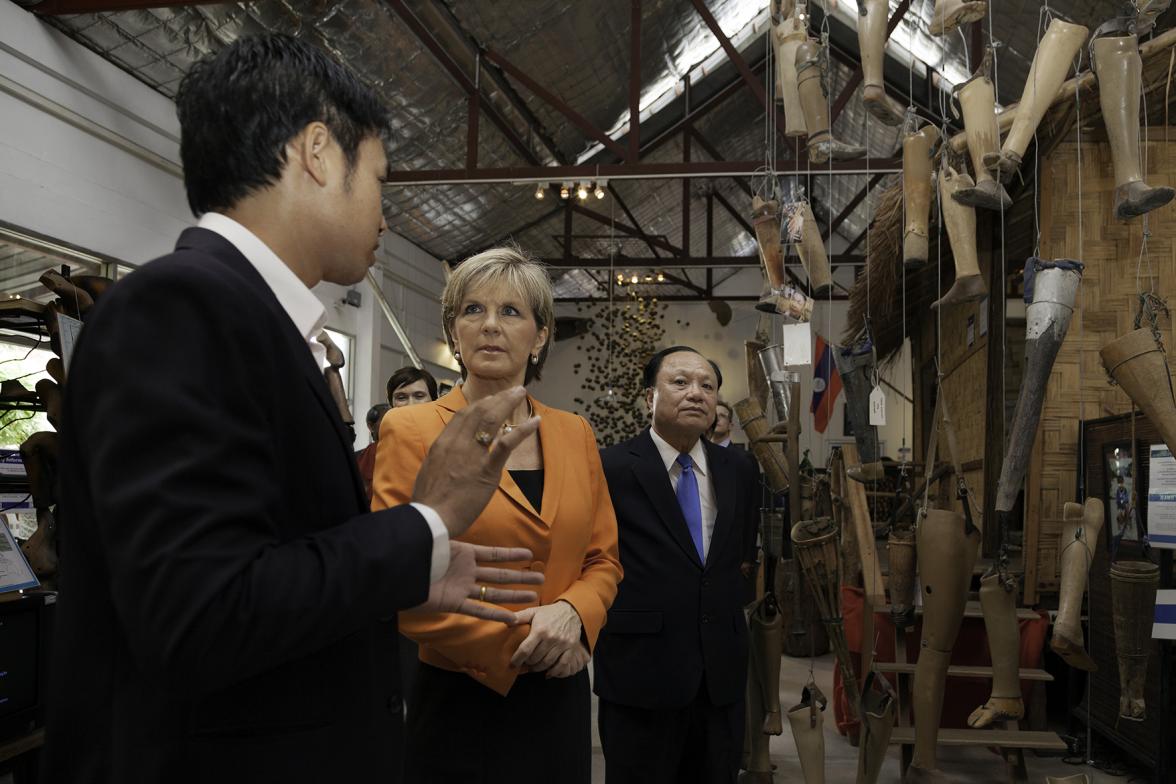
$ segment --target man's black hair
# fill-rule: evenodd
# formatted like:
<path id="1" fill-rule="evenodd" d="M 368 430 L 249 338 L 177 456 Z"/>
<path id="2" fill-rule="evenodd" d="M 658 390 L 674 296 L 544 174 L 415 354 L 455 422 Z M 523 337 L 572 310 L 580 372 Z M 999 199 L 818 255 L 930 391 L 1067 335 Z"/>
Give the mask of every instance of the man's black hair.
<path id="1" fill-rule="evenodd" d="M 438 385 L 434 377 L 426 370 L 417 368 L 413 366 L 406 366 L 396 371 L 389 377 L 386 387 L 387 399 L 391 404 L 395 390 L 402 386 L 421 380 L 425 381 L 431 400 L 436 400 L 438 396 Z"/>
<path id="2" fill-rule="evenodd" d="M 671 354 L 681 352 L 689 352 L 697 354 L 707 360 L 715 372 L 717 384 L 716 389 L 722 386 L 722 374 L 717 364 L 692 347 L 683 345 L 677 345 L 663 349 L 652 356 L 645 366 L 642 377 L 643 389 L 648 389 L 656 386 L 656 379 L 663 360 Z"/>
<path id="3" fill-rule="evenodd" d="M 286 161 L 286 145 L 309 124 L 319 120 L 326 125 L 345 156 L 349 171 L 355 166 L 361 141 L 369 137 L 386 138 L 390 130 L 390 116 L 376 95 L 349 70 L 312 45 L 280 33 L 244 37 L 194 65 L 181 81 L 175 100 L 181 128 L 180 150 L 189 205 L 195 215 L 230 209 L 244 197 L 279 180 Z"/>
<path id="4" fill-rule="evenodd" d="M 380 403 L 371 407 L 367 413 L 366 418 L 366 425 L 370 428 L 379 421 L 387 411 L 392 410 L 389 404 Z"/>

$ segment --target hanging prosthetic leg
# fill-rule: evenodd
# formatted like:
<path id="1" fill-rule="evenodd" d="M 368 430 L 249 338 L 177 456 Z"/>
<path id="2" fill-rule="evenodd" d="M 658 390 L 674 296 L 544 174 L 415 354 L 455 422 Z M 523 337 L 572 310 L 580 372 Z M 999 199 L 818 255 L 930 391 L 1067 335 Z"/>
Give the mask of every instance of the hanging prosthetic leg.
<path id="1" fill-rule="evenodd" d="M 752 219 L 760 258 L 770 289 L 769 293 L 760 299 L 755 308 L 765 312 L 776 312 L 776 295 L 784 290 L 783 248 L 781 240 L 779 203 L 775 200 L 765 200 L 756 194 L 752 202 Z"/>
<path id="2" fill-rule="evenodd" d="M 824 784 L 825 752 L 823 730 L 823 712 L 826 706 L 826 699 L 813 682 L 803 689 L 801 702 L 789 709 L 788 716 L 801 766 L 805 784 Z"/>
<path id="3" fill-rule="evenodd" d="M 936 0 L 929 26 L 930 34 L 937 36 L 944 36 L 954 32 L 961 25 L 981 20 L 987 13 L 987 3 L 983 0 Z"/>
<path id="4" fill-rule="evenodd" d="M 915 580 L 915 542 L 914 531 L 896 528 L 891 531 L 888 540 L 889 585 L 892 621 L 897 628 L 907 628 L 913 625 L 915 613 L 914 602 Z"/>
<path id="5" fill-rule="evenodd" d="M 1159 582 L 1159 567 L 1148 561 L 1117 561 L 1110 566 L 1112 604 L 1121 693 L 1120 700 L 1120 718 L 1132 721 L 1143 721 L 1146 717 L 1145 688 L 1148 660 L 1153 646 L 1151 635 L 1155 614 L 1156 594 Z"/>
<path id="6" fill-rule="evenodd" d="M 867 335 L 864 341 L 851 346 L 835 347 L 832 353 L 838 371 L 841 377 L 846 397 L 846 410 L 856 443 L 861 464 L 857 466 L 846 466 L 846 476 L 861 483 L 880 480 L 884 473 L 880 458 L 877 428 L 869 423 L 869 400 L 876 374 L 875 356 L 872 343 Z"/>
<path id="7" fill-rule="evenodd" d="M 810 294 L 814 298 L 826 297 L 832 291 L 832 280 L 826 250 L 815 217 L 807 200 L 803 200 L 790 205 L 785 209 L 789 214 L 789 240 L 794 243 L 799 257 L 809 279 Z"/>
<path id="8" fill-rule="evenodd" d="M 1025 476 L 1040 417 L 1046 388 L 1055 359 L 1068 330 L 1084 267 L 1081 262 L 1070 260 L 1043 261 L 1032 256 L 1025 265 L 1025 299 L 1029 303 L 1026 313 L 1026 356 L 1023 377 L 1008 444 L 996 491 L 995 510 L 1003 522 L 1011 512 Z"/>
<path id="9" fill-rule="evenodd" d="M 783 731 L 779 693 L 780 674 L 783 640 L 783 617 L 781 613 L 765 606 L 766 602 L 761 601 L 752 612 L 750 618 L 750 647 L 755 650 L 754 661 L 757 671 L 757 681 L 761 690 L 760 703 L 763 707 L 763 717 L 761 725 L 747 728 L 766 736 L 779 736 Z"/>
<path id="10" fill-rule="evenodd" d="M 807 38 L 807 26 L 795 10 L 784 22 L 773 24 L 773 38 L 777 69 L 777 79 L 783 104 L 785 117 L 785 134 L 790 137 L 797 137 L 806 135 L 805 117 L 799 94 L 796 64 L 796 51 Z"/>
<path id="11" fill-rule="evenodd" d="M 917 550 L 924 608 L 921 647 L 915 670 L 912 701 L 915 719 L 915 740 L 912 768 L 927 772 L 935 770 L 937 741 L 941 718 L 946 676 L 956 638 L 962 623 L 967 593 L 980 542 L 980 531 L 967 525 L 964 516 L 950 511 L 933 509 L 927 512 L 917 529 Z"/>
<path id="12" fill-rule="evenodd" d="M 1086 27 L 1055 18 L 1049 25 L 1034 57 L 1012 125 L 999 154 L 985 155 L 985 162 L 990 169 L 997 170 L 1002 181 L 1008 181 L 1019 168 L 1029 143 L 1032 139 L 1039 124 L 1058 93 L 1089 31 Z"/>
<path id="13" fill-rule="evenodd" d="M 1068 502 L 1063 506 L 1063 526 L 1060 540 L 1061 554 L 1059 604 L 1051 640 L 1051 648 L 1070 666 L 1089 672 L 1097 670 L 1097 665 L 1085 650 L 1080 615 L 1090 567 L 1093 561 L 1104 520 L 1104 505 L 1098 498 L 1088 498 L 1085 505 Z"/>
<path id="14" fill-rule="evenodd" d="M 830 130 L 829 105 L 821 59 L 821 48 L 813 39 L 807 39 L 797 48 L 795 61 L 797 73 L 799 95 L 803 109 L 808 136 L 807 148 L 810 161 L 815 164 L 822 164 L 830 160 L 848 160 L 863 157 L 866 152 L 864 147 L 844 143 L 834 138 Z"/>
<path id="15" fill-rule="evenodd" d="M 1100 103 L 1111 147 L 1115 177 L 1115 218 L 1124 220 L 1140 215 L 1167 204 L 1176 194 L 1174 188 L 1163 186 L 1150 187 L 1143 181 L 1140 155 L 1139 128 L 1141 73 L 1142 65 L 1136 35 L 1096 38 L 1091 45 L 1091 60 L 1099 82 Z"/>
<path id="16" fill-rule="evenodd" d="M 857 0 L 858 10 L 857 29 L 863 76 L 863 102 L 867 110 L 877 119 L 886 125 L 897 126 L 903 122 L 904 112 L 885 94 L 883 76 L 889 7 L 888 0 Z"/>
<path id="17" fill-rule="evenodd" d="M 939 136 L 937 129 L 929 124 L 903 137 L 903 192 L 906 223 L 904 230 L 903 249 L 904 265 L 908 268 L 920 267 L 926 263 L 928 255 L 928 228 L 932 189 L 935 179 L 932 169 L 932 159 L 931 150 Z"/>
<path id="18" fill-rule="evenodd" d="M 1046 776 L 1046 784 L 1090 784 L 1090 779 L 1088 775 L 1084 773 L 1079 773 L 1064 777 L 1058 777 Z"/>
<path id="19" fill-rule="evenodd" d="M 979 269 L 976 239 L 976 223 L 975 208 L 962 203 L 953 196 L 960 191 L 973 188 L 973 180 L 965 173 L 958 173 L 950 166 L 944 166 L 939 173 L 939 201 L 942 220 L 946 227 L 955 266 L 955 280 L 950 290 L 931 305 L 934 310 L 942 306 L 977 301 L 987 296 L 987 289 Z"/>
<path id="20" fill-rule="evenodd" d="M 1019 675 L 1020 642 L 1019 625 L 1017 619 L 1017 581 L 1015 577 L 994 572 L 982 577 L 979 594 L 984 617 L 993 670 L 992 688 L 989 700 L 969 716 L 968 725 L 976 729 L 985 728 L 998 721 L 1019 719 L 1025 714 Z"/>
<path id="21" fill-rule="evenodd" d="M 748 615 L 750 634 L 747 701 L 745 716 L 744 759 L 742 767 L 745 772 L 739 776 L 739 784 L 772 784 L 773 780 L 767 727 L 771 725 L 775 730 L 774 735 L 782 734 L 782 726 L 778 688 L 782 638 L 782 616 L 778 611 L 768 615 L 765 607 L 767 596 L 751 605 Z M 770 687 L 765 677 L 770 671 L 773 660 L 776 674 L 774 684 Z M 770 650 L 773 643 L 769 638 L 776 640 L 774 659 Z M 774 688 L 774 692 L 769 693 L 769 688 Z"/>
<path id="22" fill-rule="evenodd" d="M 1103 347 L 1100 354 L 1104 367 L 1117 384 L 1146 415 L 1158 430 L 1165 444 L 1176 445 L 1176 401 L 1173 397 L 1170 373 L 1163 350 L 1149 328 L 1141 328 L 1128 333 Z"/>
<path id="23" fill-rule="evenodd" d="M 861 706 L 861 727 L 856 784 L 876 784 L 880 770 L 885 760 L 893 728 L 897 718 L 897 696 L 888 681 L 872 669 L 867 675 L 863 687 Z"/>
<path id="24" fill-rule="evenodd" d="M 991 48 L 976 74 L 967 82 L 956 90 L 955 98 L 958 102 L 964 124 L 969 156 L 972 164 L 975 180 L 974 186 L 957 190 L 953 196 L 959 203 L 973 207 L 994 210 L 1009 209 L 1012 205 L 1012 201 L 1002 184 L 997 182 L 984 164 L 985 155 L 993 156 L 999 148 L 1000 139 L 995 110 L 996 103 L 994 85 L 989 75 Z"/>

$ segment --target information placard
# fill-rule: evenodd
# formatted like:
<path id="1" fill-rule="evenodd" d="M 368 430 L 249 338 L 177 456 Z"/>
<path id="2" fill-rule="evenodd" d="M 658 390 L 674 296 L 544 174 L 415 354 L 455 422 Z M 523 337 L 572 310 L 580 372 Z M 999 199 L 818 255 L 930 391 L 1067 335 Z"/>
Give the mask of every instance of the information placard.
<path id="1" fill-rule="evenodd" d="M 1147 501 L 1147 525 L 1149 542 L 1154 547 L 1176 549 L 1176 462 L 1167 446 L 1163 444 L 1151 444 L 1149 451 L 1149 483 Z"/>

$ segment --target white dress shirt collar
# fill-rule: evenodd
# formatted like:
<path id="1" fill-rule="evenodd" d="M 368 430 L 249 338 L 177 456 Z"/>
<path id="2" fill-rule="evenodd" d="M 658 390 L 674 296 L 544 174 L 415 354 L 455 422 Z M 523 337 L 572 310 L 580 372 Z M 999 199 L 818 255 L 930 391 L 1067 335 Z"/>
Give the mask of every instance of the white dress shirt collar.
<path id="1" fill-rule="evenodd" d="M 680 453 L 678 449 L 667 442 L 657 433 L 655 428 L 651 426 L 650 433 L 662 459 L 667 473 L 672 468 Z M 699 438 L 689 453 L 694 463 L 695 468 L 698 473 L 705 477 L 708 472 L 706 453 L 702 438 Z"/>
<path id="2" fill-rule="evenodd" d="M 325 348 L 315 340 L 325 325 L 327 317 L 325 308 L 319 300 L 281 259 L 254 233 L 238 222 L 222 214 L 211 212 L 204 214 L 197 223 L 198 227 L 215 232 L 233 245 L 256 270 L 271 290 L 306 342 L 319 367 L 325 367 Z"/>

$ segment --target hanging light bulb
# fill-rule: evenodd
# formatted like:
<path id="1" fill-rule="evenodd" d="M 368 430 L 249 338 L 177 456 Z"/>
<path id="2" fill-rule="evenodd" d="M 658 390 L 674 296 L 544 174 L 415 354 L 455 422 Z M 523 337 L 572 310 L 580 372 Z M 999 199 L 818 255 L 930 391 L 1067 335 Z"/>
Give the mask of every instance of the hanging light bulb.
<path id="1" fill-rule="evenodd" d="M 644 277 L 644 281 L 647 282 L 652 282 L 654 279 L 652 274 L 646 274 Z"/>
<path id="2" fill-rule="evenodd" d="M 586 182 L 582 182 L 578 185 L 577 192 L 577 197 L 582 201 L 587 199 L 588 195 L 588 185 Z"/>
<path id="3" fill-rule="evenodd" d="M 661 283 L 665 281 L 665 278 L 663 274 L 659 272 L 656 276 L 657 283 Z"/>
<path id="4" fill-rule="evenodd" d="M 594 194 L 597 199 L 602 200 L 605 196 L 605 192 L 603 186 L 604 182 L 598 182 L 595 187 Z"/>
<path id="5" fill-rule="evenodd" d="M 573 183 L 567 182 L 561 183 L 560 194 L 561 199 L 568 199 L 570 195 L 570 190 Z"/>
<path id="6" fill-rule="evenodd" d="M 535 199 L 540 200 L 545 199 L 545 189 L 544 184 L 540 183 L 541 184 L 537 184 L 536 190 L 534 195 Z"/>
<path id="7" fill-rule="evenodd" d="M 630 282 L 634 284 L 638 283 L 639 279 L 637 274 L 633 274 L 631 278 Z"/>

